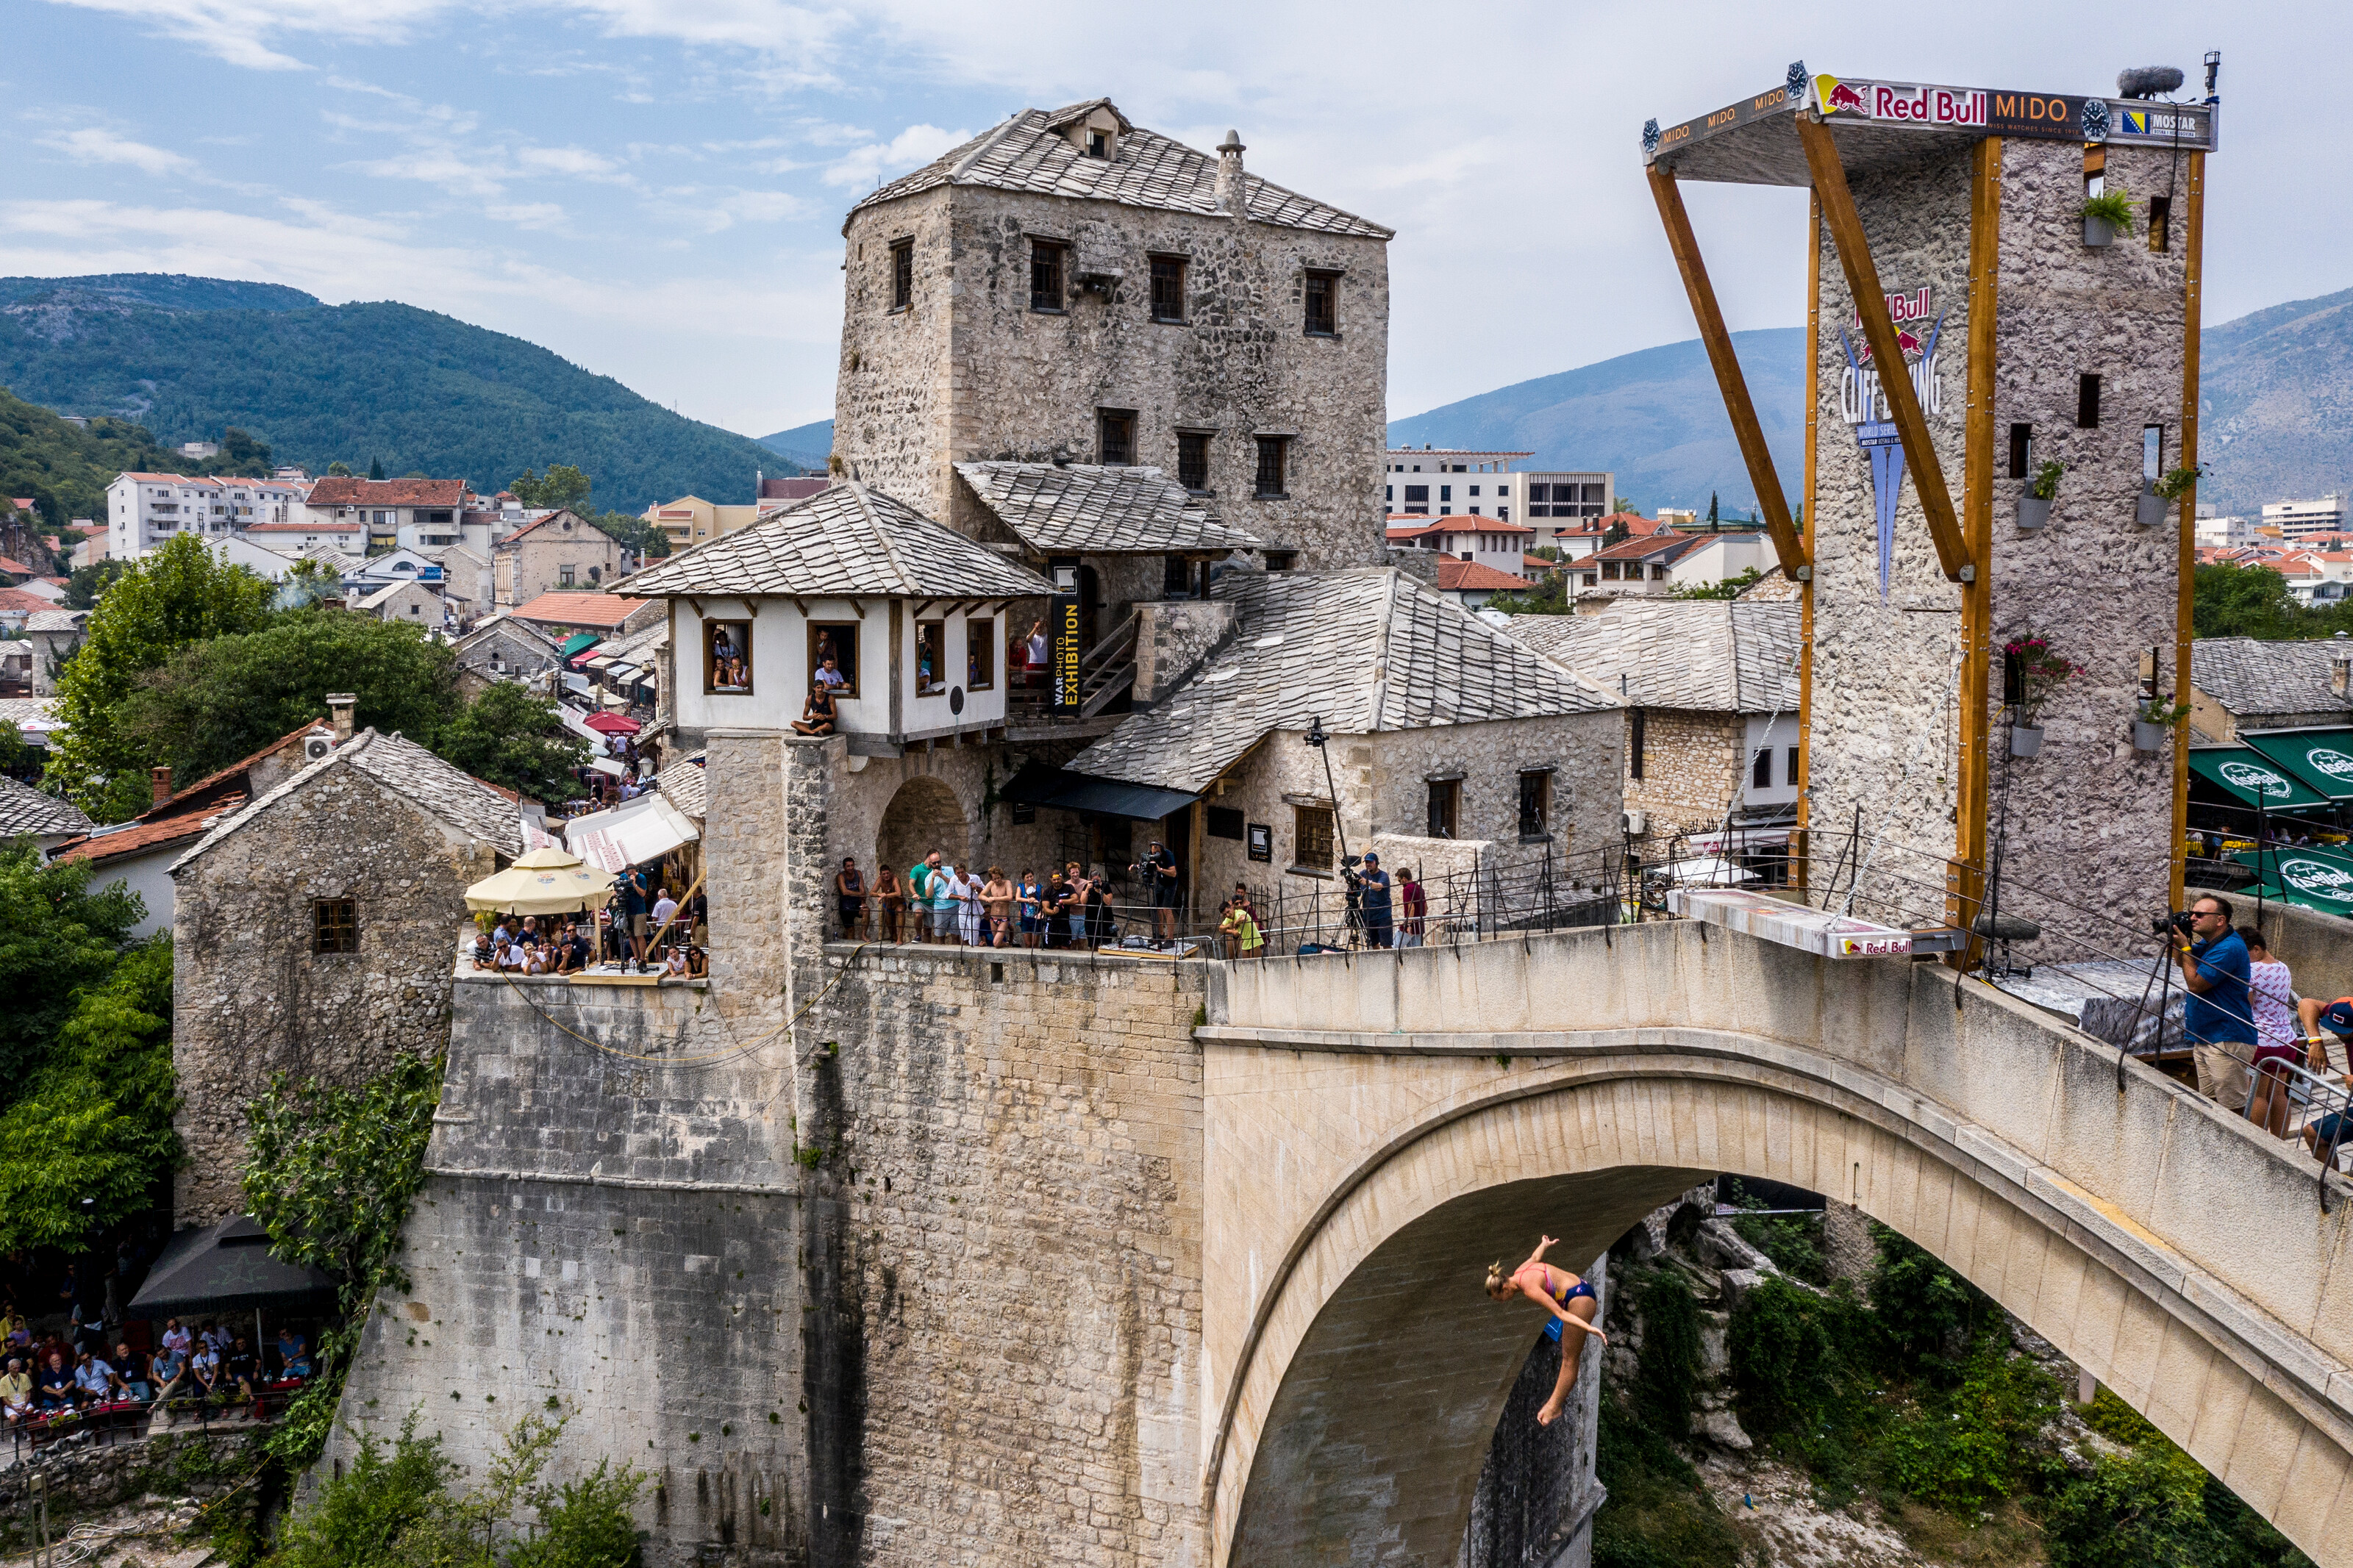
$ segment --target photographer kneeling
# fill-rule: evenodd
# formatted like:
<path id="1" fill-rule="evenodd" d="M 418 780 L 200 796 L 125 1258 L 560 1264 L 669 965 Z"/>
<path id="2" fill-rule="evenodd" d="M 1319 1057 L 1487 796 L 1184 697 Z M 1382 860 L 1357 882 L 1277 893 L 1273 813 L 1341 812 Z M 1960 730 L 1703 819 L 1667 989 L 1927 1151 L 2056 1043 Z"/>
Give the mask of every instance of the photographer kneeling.
<path id="1" fill-rule="evenodd" d="M 2249 1064 L 2256 1052 L 2257 1037 L 2250 1005 L 2251 961 L 2243 942 L 2232 929 L 2232 909 L 2227 900 L 2210 894 L 2197 898 L 2187 917 L 2175 917 L 2173 939 L 2186 989 L 2183 1027 L 2192 1046 L 2200 1091 L 2236 1114 L 2245 1112 L 2253 1081 Z M 2189 940 L 2182 940 L 2180 921 L 2186 918 Z"/>

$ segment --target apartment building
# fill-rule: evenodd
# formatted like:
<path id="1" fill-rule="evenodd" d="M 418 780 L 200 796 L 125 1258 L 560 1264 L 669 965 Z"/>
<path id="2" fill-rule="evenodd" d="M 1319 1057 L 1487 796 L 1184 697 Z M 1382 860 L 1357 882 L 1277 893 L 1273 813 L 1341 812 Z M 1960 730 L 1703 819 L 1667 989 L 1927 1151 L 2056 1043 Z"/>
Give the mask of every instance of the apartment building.
<path id="1" fill-rule="evenodd" d="M 360 522 L 370 546 L 396 544 L 404 527 L 418 530 L 419 536 L 446 534 L 456 543 L 459 515 L 473 500 L 463 479 L 373 479 L 332 476 L 314 482 L 306 500 L 310 519 Z"/>
<path id="2" fill-rule="evenodd" d="M 185 476 L 174 473 L 124 471 L 108 488 L 107 556 L 120 560 L 137 560 L 165 540 L 184 531 L 213 536 L 234 534 L 258 526 L 300 521 L 305 500 L 305 487 L 290 481 L 227 476 Z"/>

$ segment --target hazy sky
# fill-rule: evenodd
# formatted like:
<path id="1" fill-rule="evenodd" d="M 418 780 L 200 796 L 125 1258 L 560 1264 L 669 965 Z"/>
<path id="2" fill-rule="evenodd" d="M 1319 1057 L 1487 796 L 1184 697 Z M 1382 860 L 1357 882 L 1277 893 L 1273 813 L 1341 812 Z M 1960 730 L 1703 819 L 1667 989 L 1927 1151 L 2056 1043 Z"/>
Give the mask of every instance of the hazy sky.
<path id="1" fill-rule="evenodd" d="M 1792 58 L 1835 74 L 2059 91 L 2101 90 L 2123 65 L 2178 63 L 2194 78 L 2204 49 L 2223 51 L 2223 142 L 2209 181 L 2206 320 L 2353 286 L 2353 146 L 2330 81 L 2353 29 L 2342 5 L 1873 5 L 1234 4 L 1107 5 L 932 0 L 0 0 L 0 112 L 11 120 L 0 179 L 0 275 L 155 270 L 285 282 L 331 300 L 396 299 L 527 338 L 691 415 L 754 436 L 830 413 L 840 295 L 840 218 L 850 200 L 1012 111 L 1109 94 L 1134 121 L 1207 148 L 1237 126 L 1254 172 L 1395 227 L 1388 405 L 1396 415 L 1694 333 L 1639 169 L 1639 127 L 1651 115 L 1671 123 L 1778 82 Z M 1797 324 L 1801 310 L 1801 193 L 1694 187 L 1688 200 L 1734 328 Z"/>

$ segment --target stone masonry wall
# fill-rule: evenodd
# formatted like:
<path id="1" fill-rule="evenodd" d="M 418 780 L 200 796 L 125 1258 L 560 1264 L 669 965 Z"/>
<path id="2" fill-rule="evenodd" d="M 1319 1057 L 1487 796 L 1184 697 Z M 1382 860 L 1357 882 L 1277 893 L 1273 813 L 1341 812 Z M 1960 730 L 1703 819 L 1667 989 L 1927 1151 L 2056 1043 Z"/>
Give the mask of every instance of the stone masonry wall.
<path id="1" fill-rule="evenodd" d="M 1624 787 L 1624 808 L 1648 813 L 1647 838 L 1662 845 L 1677 834 L 1720 829 L 1745 766 L 1745 723 L 1740 715 L 1652 709 L 1643 710 L 1643 778 L 1631 777 L 1631 714 L 1627 715 L 1629 763 Z"/>
<path id="2" fill-rule="evenodd" d="M 1175 473 L 1178 428 L 1210 431 L 1210 504 L 1218 515 L 1317 570 L 1377 563 L 1384 552 L 1383 510 L 1377 495 L 1384 438 L 1388 293 L 1384 241 L 1114 204 L 952 185 L 854 214 L 846 228 L 845 316 L 836 425 L 836 450 L 867 481 L 969 534 L 983 531 L 977 500 L 953 477 L 953 460 L 992 458 L 1098 460 L 1098 409 L 1134 410 L 1137 461 Z M 1072 287 L 1060 314 L 1030 310 L 1030 237 L 1068 243 Z M 1149 319 L 1149 257 L 1154 252 L 1188 257 L 1187 322 L 1161 323 Z M 1302 330 L 1305 268 L 1340 270 L 1338 335 L 1309 338 Z M 1286 500 L 1255 499 L 1255 435 L 1292 434 Z M 913 308 L 891 311 L 891 244 L 902 237 L 913 243 L 915 284 Z M 1109 296 L 1077 292 L 1077 273 L 1119 272 Z"/>
<path id="3" fill-rule="evenodd" d="M 495 868 L 490 847 L 468 841 L 351 768 L 332 768 L 211 848 L 175 878 L 174 1064 L 184 1104 L 175 1121 L 188 1158 L 175 1178 L 174 1217 L 181 1226 L 205 1224 L 245 1209 L 239 1185 L 246 1149 L 245 1106 L 276 1071 L 353 1085 L 385 1069 L 398 1053 L 438 1053 L 448 1037 L 451 977 L 466 887 Z M 313 899 L 351 898 L 357 903 L 358 951 L 343 954 L 313 953 Z"/>

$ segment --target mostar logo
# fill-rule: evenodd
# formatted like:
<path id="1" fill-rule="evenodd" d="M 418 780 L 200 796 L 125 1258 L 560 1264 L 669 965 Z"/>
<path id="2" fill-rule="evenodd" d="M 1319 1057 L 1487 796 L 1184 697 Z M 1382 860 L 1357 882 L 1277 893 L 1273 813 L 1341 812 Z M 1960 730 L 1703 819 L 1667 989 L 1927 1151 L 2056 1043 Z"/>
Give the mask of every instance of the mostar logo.
<path id="1" fill-rule="evenodd" d="M 2286 796 L 2292 793 L 2291 785 L 2284 776 L 2249 763 L 2232 761 L 2222 763 L 2218 770 L 2225 781 L 2236 786 L 2266 795 Z"/>
<path id="2" fill-rule="evenodd" d="M 2305 893 L 2331 898 L 2343 901 L 2353 901 L 2353 871 L 2333 863 L 2298 858 L 2279 861 L 2276 869 L 2280 879 L 2289 887 Z"/>

